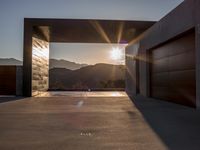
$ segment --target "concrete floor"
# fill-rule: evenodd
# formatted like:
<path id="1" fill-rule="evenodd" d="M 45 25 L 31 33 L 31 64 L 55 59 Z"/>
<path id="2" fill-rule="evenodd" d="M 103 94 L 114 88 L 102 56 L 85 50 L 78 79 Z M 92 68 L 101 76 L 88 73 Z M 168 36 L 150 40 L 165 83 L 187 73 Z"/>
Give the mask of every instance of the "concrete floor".
<path id="1" fill-rule="evenodd" d="M 94 96 L 95 92 L 91 92 L 91 94 L 77 93 L 73 97 L 73 94 L 63 94 L 62 96 L 58 96 L 58 94 L 51 94 L 51 97 L 17 98 L 0 98 L 0 150 L 163 150 L 167 149 L 174 150 L 200 150 L 200 111 L 178 105 L 151 99 L 145 99 L 141 97 L 134 98 L 134 105 L 124 92 L 118 95 L 110 93 L 104 94 L 97 93 L 95 94 L 100 96 Z M 82 96 L 76 96 L 82 94 Z"/>

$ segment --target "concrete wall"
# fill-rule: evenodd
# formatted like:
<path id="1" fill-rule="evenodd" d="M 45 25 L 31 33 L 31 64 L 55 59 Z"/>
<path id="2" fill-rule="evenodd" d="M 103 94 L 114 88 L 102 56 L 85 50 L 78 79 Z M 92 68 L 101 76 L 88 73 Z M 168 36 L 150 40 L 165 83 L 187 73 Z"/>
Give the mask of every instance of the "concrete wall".
<path id="1" fill-rule="evenodd" d="M 139 62 L 139 80 L 140 94 L 147 97 L 148 95 L 149 97 L 149 71 L 148 73 L 149 67 L 149 56 L 148 58 L 149 54 L 145 51 L 146 52 L 142 51 L 139 51 L 139 59 L 140 57 Z"/>
<path id="2" fill-rule="evenodd" d="M 48 85 L 49 69 L 49 43 L 45 41 L 38 38 L 33 37 L 32 40 L 32 96 L 37 95 L 40 91 L 44 91 L 48 90 L 49 84 Z"/>
<path id="3" fill-rule="evenodd" d="M 18 96 L 22 96 L 23 94 L 23 67 L 21 66 L 16 66 L 16 95 Z"/>
<path id="4" fill-rule="evenodd" d="M 138 89 L 137 91 L 138 85 L 137 72 L 139 71 L 137 67 L 138 64 L 137 63 L 138 59 L 137 58 L 139 46 L 139 43 L 134 43 L 136 44 L 126 47 L 125 53 L 126 59 L 126 75 L 125 79 L 126 85 L 126 91 L 128 95 L 133 96 L 131 95 L 136 95 L 138 91 Z"/>

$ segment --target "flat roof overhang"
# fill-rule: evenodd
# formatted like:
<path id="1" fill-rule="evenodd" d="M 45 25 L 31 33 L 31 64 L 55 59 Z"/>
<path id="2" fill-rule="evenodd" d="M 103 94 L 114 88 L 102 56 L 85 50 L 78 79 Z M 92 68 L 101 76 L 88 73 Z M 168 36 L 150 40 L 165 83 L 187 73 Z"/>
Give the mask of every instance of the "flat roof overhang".
<path id="1" fill-rule="evenodd" d="M 45 39 L 50 42 L 73 43 L 128 43 L 133 40 L 150 27 L 156 22 L 150 21 L 137 21 L 115 20 L 105 20 L 83 19 L 49 19 L 29 18 L 25 18 L 24 23 L 29 25 L 29 26 L 33 27 L 33 35 L 43 37 L 43 39 Z"/>
<path id="2" fill-rule="evenodd" d="M 23 96 L 32 96 L 32 37 L 39 38 L 48 42 L 67 43 L 109 43 L 107 44 L 114 43 L 127 44 L 133 41 L 138 37 L 146 30 L 156 22 L 148 21 L 137 21 L 115 20 L 105 20 L 83 19 L 52 19 L 30 18 L 24 18 L 24 44 L 23 73 L 24 71 L 23 78 Z"/>

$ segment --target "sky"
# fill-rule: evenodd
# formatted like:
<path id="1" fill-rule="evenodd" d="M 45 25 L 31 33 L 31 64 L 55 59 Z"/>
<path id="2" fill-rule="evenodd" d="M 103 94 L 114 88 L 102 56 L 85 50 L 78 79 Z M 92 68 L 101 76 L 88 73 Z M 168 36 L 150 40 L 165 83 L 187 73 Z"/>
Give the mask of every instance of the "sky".
<path id="1" fill-rule="evenodd" d="M 97 63 L 119 64 L 123 64 L 125 63 L 124 61 L 125 57 L 124 52 L 126 44 L 114 44 L 94 43 L 67 43 L 69 44 L 61 43 L 51 43 L 50 46 L 50 58 L 63 59 L 74 62 L 79 63 L 85 63 L 91 65 L 93 65 Z M 113 57 L 113 53 L 117 47 L 121 53 L 117 54 L 117 58 Z"/>
<path id="2" fill-rule="evenodd" d="M 158 21 L 169 12 L 182 2 L 184 0 L 0 0 L 0 58 L 15 58 L 19 60 L 23 60 L 23 18 L 50 18 L 83 19 L 101 19 L 124 20 L 139 20 Z M 98 46 L 94 44 L 81 46 L 81 44 L 51 44 L 54 50 L 59 48 L 61 53 L 52 52 L 51 57 L 60 58 L 63 56 L 67 57 L 69 53 L 66 52 L 66 50 L 70 51 L 74 50 L 73 54 L 81 54 L 83 49 L 90 49 L 88 53 L 94 50 L 95 48 L 105 52 L 104 56 L 107 58 L 107 51 L 110 46 L 102 45 Z M 90 56 L 85 54 L 85 60 Z M 88 63 L 94 63 L 92 61 Z M 73 59 L 71 55 L 71 59 Z M 100 53 L 102 52 L 95 52 Z"/>

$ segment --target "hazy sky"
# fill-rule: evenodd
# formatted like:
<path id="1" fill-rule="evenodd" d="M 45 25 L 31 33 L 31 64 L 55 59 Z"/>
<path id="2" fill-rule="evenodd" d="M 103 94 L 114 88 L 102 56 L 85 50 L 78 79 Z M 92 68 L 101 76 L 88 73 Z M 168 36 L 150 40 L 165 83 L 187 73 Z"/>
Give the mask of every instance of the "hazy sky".
<path id="1" fill-rule="evenodd" d="M 36 18 L 62 18 L 85 19 L 104 19 L 127 20 L 146 20 L 157 21 L 165 15 L 184 0 L 0 0 L 0 57 L 5 58 L 15 58 L 21 60 L 23 59 L 23 17 Z M 75 48 L 77 52 L 81 53 L 83 47 L 79 45 Z M 68 44 L 64 46 L 66 50 L 68 45 L 68 48 L 72 48 L 70 44 Z M 57 45 L 60 49 L 61 46 Z M 90 45 L 88 48 L 92 47 Z M 54 48 L 56 48 L 55 44 Z M 104 51 L 104 49 L 101 50 Z"/>
<path id="2" fill-rule="evenodd" d="M 79 63 L 83 63 L 92 64 L 100 63 L 119 64 L 124 64 L 124 59 L 125 57 L 123 52 L 120 58 L 116 60 L 112 58 L 112 52 L 114 48 L 118 48 L 119 47 L 121 51 L 124 51 L 124 49 L 126 45 L 124 44 L 119 44 L 121 45 L 115 44 L 111 44 L 91 43 L 67 43 L 69 44 L 61 43 L 51 43 L 50 46 L 50 58 L 63 59 Z"/>

